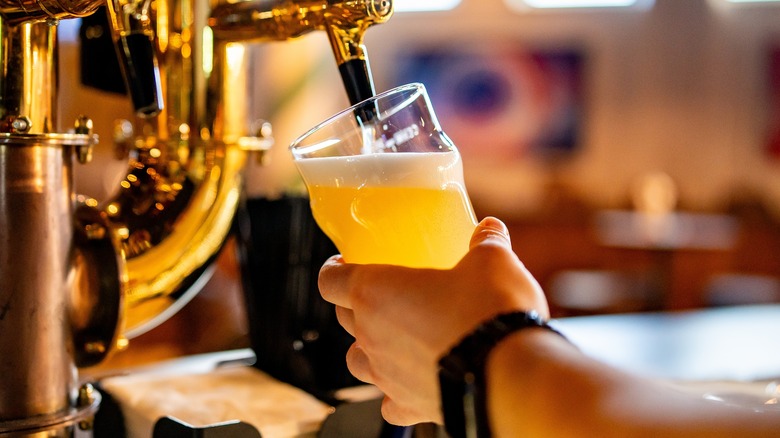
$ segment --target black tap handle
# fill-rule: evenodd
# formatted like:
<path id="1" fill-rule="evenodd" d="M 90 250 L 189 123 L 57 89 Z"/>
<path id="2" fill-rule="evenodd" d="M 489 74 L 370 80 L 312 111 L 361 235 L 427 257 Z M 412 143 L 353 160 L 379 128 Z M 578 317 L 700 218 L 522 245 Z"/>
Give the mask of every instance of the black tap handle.
<path id="1" fill-rule="evenodd" d="M 146 34 L 138 33 L 121 36 L 118 40 L 117 47 L 119 58 L 124 70 L 127 87 L 130 93 L 133 105 L 137 114 L 144 117 L 153 117 L 163 109 L 163 103 L 159 71 L 155 56 L 153 42 Z"/>
<path id="2" fill-rule="evenodd" d="M 339 66 L 339 70 L 351 105 L 354 105 L 375 95 L 375 90 L 369 65 L 367 60 L 361 59 L 355 59 L 344 62 Z"/>
<path id="3" fill-rule="evenodd" d="M 375 90 L 372 77 L 367 59 L 355 59 L 345 62 L 339 65 L 340 74 L 351 105 L 356 105 L 361 102 L 374 96 Z M 355 110 L 360 119 L 360 123 L 365 123 L 375 118 L 377 110 L 373 104 L 368 103 Z"/>

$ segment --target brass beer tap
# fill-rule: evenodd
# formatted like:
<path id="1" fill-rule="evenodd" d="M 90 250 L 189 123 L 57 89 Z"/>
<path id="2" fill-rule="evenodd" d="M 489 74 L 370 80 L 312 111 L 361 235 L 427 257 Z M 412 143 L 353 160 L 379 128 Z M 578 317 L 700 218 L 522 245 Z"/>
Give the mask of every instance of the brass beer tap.
<path id="1" fill-rule="evenodd" d="M 72 1 L 6 2 L 0 5 L 0 389 L 0 436 L 69 436 L 80 422 L 87 425 L 100 403 L 100 395 L 78 382 L 76 368 L 99 363 L 117 343 L 124 313 L 125 264 L 117 236 L 96 207 L 96 201 L 75 195 L 73 184 L 73 165 L 89 161 L 91 148 L 97 141 L 88 118 L 80 116 L 71 130 L 61 132 L 57 112 L 57 24 L 59 20 L 92 14 L 100 5 L 99 1 Z"/>
<path id="2" fill-rule="evenodd" d="M 109 10 L 118 47 L 133 28 L 137 35 L 150 35 L 157 63 L 146 62 L 147 72 L 136 72 L 138 77 L 158 77 L 165 106 L 157 114 L 142 113 L 136 118 L 134 132 L 123 141 L 133 145 L 131 168 L 118 194 L 105 208 L 106 215 L 123 235 L 128 269 L 127 304 L 127 336 L 133 337 L 151 328 L 185 303 L 197 291 L 194 287 L 227 237 L 243 181 L 242 171 L 248 151 L 267 149 L 273 140 L 253 132 L 255 121 L 249 118 L 246 92 L 252 79 L 248 59 L 243 55 L 246 44 L 288 40 L 319 29 L 327 33 L 349 97 L 355 103 L 375 93 L 362 36 L 371 25 L 385 22 L 392 14 L 392 3 L 388 0 L 280 0 L 254 0 L 218 3 L 211 8 L 204 0 L 155 0 L 150 7 L 143 6 L 147 0 L 112 0 Z M 132 20 L 121 16 L 129 10 L 139 16 Z M 199 15 L 199 11 L 208 11 L 208 16 Z M 125 66 L 126 73 L 136 66 Z"/>
<path id="3" fill-rule="evenodd" d="M 61 133 L 57 116 L 57 21 L 90 15 L 103 4 L 103 0 L 4 0 L 0 2 L 0 389 L 0 435 L 72 437 L 75 427 L 89 424 L 100 403 L 99 392 L 78 383 L 77 368 L 98 364 L 122 342 L 154 327 L 183 305 L 200 287 L 228 236 L 242 191 L 244 165 L 250 153 L 263 151 L 272 145 L 266 126 L 250 119 L 246 91 L 253 80 L 245 46 L 257 42 L 285 40 L 318 30 L 327 32 L 350 99 L 356 102 L 374 93 L 362 35 L 369 26 L 386 21 L 392 15 L 392 0 L 249 1 L 205 0 L 109 0 L 107 6 L 112 33 L 136 113 L 130 129 L 115 141 L 128 148 L 131 164 L 115 195 L 103 203 L 74 193 L 73 165 L 88 162 L 96 140 L 89 119 L 81 116 L 72 129 Z"/>

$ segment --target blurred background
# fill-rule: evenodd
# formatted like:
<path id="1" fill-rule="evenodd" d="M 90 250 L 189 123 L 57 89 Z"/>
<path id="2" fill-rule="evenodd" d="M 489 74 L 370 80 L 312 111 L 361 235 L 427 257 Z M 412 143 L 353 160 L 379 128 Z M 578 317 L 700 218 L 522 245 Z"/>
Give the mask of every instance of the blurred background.
<path id="1" fill-rule="evenodd" d="M 495 215 L 509 224 L 516 252 L 545 288 L 555 316 L 679 309 L 780 301 L 780 2 L 721 0 L 590 1 L 538 0 L 456 0 L 432 2 L 429 10 L 403 11 L 403 7 L 423 10 L 424 1 L 396 2 L 397 13 L 388 23 L 369 30 L 366 40 L 378 92 L 408 82 L 424 82 L 443 126 L 463 154 L 466 181 L 478 216 Z M 252 45 L 258 86 L 251 98 L 258 116 L 271 121 L 276 143 L 265 164 L 251 164 L 246 197 L 274 199 L 304 190 L 286 148 L 300 134 L 348 104 L 324 33 L 313 33 L 295 41 Z M 79 80 L 79 23 L 61 24 L 63 121 L 83 112 L 91 116 L 103 142 L 96 149 L 94 163 L 77 168 L 77 191 L 105 200 L 126 166 L 115 157 L 111 144 L 115 120 L 132 115 L 127 97 L 82 86 Z M 207 349 L 243 345 L 246 323 L 232 316 L 241 311 L 242 301 L 234 253 L 225 251 L 218 262 L 219 269 L 202 293 L 168 324 L 169 335 L 182 326 Z M 203 318 L 224 326 L 221 332 L 192 323 Z"/>

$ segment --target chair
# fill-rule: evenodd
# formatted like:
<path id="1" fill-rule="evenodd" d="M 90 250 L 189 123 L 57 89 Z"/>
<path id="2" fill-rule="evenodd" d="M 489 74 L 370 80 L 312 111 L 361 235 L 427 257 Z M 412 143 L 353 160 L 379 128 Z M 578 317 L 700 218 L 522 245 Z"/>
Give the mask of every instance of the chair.
<path id="1" fill-rule="evenodd" d="M 612 270 L 590 269 L 581 270 L 563 270 L 553 275 L 547 288 L 549 300 L 552 310 L 560 316 L 569 316 L 612 313 L 619 313 L 658 310 L 661 296 L 659 282 L 651 276 L 644 272 L 633 272 Z"/>
<path id="2" fill-rule="evenodd" d="M 742 273 L 724 273 L 713 276 L 705 286 L 704 301 L 707 306 L 715 307 L 774 303 L 780 302 L 780 279 L 769 275 Z"/>

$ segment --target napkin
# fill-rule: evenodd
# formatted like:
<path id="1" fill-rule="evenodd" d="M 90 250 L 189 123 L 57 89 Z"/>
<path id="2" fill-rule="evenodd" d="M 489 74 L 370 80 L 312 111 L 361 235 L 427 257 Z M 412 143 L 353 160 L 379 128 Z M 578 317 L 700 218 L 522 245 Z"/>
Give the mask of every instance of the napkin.
<path id="1" fill-rule="evenodd" d="M 105 378 L 99 384 L 119 405 L 124 418 L 128 438 L 150 438 L 156 421 L 162 417 L 169 416 L 196 427 L 202 427 L 237 420 L 250 424 L 259 430 L 263 438 L 314 437 L 323 422 L 335 409 L 304 391 L 275 379 L 260 370 L 246 366 L 231 366 L 206 372 L 174 373 L 143 373 Z"/>

